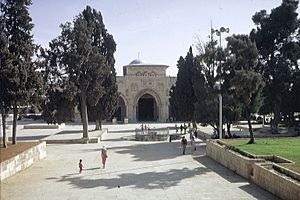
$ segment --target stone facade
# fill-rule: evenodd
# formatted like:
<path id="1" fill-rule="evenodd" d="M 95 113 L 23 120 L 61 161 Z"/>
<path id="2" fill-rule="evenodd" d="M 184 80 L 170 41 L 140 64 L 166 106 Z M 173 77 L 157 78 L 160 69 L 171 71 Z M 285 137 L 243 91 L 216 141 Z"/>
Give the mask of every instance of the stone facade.
<path id="1" fill-rule="evenodd" d="M 119 107 L 115 115 L 118 121 L 125 121 L 131 122 L 148 121 L 165 122 L 169 120 L 169 92 L 171 87 L 176 81 L 176 77 L 167 77 L 166 74 L 167 65 L 163 65 L 151 64 L 145 63 L 138 59 L 134 60 L 128 65 L 123 66 L 123 76 L 117 76 L 118 91 L 120 92 L 119 103 Z"/>

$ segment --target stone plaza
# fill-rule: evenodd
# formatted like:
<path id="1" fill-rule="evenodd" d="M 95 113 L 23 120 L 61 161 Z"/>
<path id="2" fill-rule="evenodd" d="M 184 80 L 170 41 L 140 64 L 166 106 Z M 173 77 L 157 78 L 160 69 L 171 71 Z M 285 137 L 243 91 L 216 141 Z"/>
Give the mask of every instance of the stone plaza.
<path id="1" fill-rule="evenodd" d="M 156 142 L 141 142 L 129 140 L 130 136 L 134 135 L 135 129 L 140 127 L 140 124 L 122 124 L 112 125 L 108 124 L 103 127 L 108 129 L 108 133 L 104 134 L 100 143 L 92 144 L 47 144 L 47 157 L 28 168 L 1 182 L 1 200 L 38 199 L 132 199 L 228 199 L 255 199 L 266 200 L 278 198 L 238 175 L 206 156 L 205 143 L 197 139 L 197 156 L 191 156 L 189 146 L 187 155 L 183 155 L 179 140 Z M 20 128 L 19 137 L 26 140 L 41 139 L 57 134 L 63 130 L 28 130 Z M 105 145 L 108 150 L 108 160 L 106 169 L 100 168 L 100 149 Z M 81 125 L 67 125 L 64 129 L 72 129 L 80 134 Z M 175 125 L 164 123 L 153 123 L 148 126 L 157 128 Z M 78 173 L 78 160 L 83 159 L 84 169 L 82 174 Z"/>

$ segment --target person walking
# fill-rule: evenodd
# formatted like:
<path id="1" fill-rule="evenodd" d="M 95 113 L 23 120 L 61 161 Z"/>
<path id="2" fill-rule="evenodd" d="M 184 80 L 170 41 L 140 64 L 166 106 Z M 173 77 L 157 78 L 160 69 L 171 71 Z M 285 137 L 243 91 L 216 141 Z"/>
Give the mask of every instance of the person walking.
<path id="1" fill-rule="evenodd" d="M 106 159 L 108 158 L 107 154 L 107 150 L 105 146 L 104 145 L 101 151 L 101 156 L 103 168 L 105 168 L 106 163 Z"/>
<path id="2" fill-rule="evenodd" d="M 192 136 L 191 141 L 191 149 L 192 155 L 195 155 L 196 149 L 196 142 L 194 136 Z"/>
<path id="3" fill-rule="evenodd" d="M 183 128 L 182 123 L 180 126 L 180 131 L 182 134 Z"/>
<path id="4" fill-rule="evenodd" d="M 81 160 L 80 158 L 79 163 L 79 173 L 81 174 L 83 170 L 82 158 Z"/>
<path id="5" fill-rule="evenodd" d="M 183 155 L 185 155 L 186 148 L 187 144 L 187 140 L 186 140 L 185 136 L 183 136 L 181 142 L 181 143 L 183 150 Z"/>

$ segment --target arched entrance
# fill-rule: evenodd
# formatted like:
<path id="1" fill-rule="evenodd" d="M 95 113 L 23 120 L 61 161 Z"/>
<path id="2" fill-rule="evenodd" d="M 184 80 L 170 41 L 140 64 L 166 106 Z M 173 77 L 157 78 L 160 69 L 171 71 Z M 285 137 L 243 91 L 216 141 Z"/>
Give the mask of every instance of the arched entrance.
<path id="1" fill-rule="evenodd" d="M 137 120 L 140 121 L 157 121 L 158 117 L 158 115 L 157 102 L 156 102 L 154 97 L 151 95 L 147 93 L 146 93 L 139 98 L 137 108 Z"/>
<path id="2" fill-rule="evenodd" d="M 117 121 L 123 121 L 126 115 L 126 107 L 124 99 L 120 96 L 119 95 L 118 103 L 118 107 L 115 113 L 114 112 L 114 117 L 118 118 L 117 119 Z"/>

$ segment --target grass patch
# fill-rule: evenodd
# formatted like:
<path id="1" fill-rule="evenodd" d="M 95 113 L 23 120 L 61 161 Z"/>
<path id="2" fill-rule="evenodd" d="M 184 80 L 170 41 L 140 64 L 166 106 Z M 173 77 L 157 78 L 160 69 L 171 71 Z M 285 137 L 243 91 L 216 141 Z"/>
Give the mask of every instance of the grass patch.
<path id="1" fill-rule="evenodd" d="M 293 165 L 284 165 L 284 166 L 297 172 L 300 173 L 300 137 L 290 137 L 288 138 L 259 138 L 255 139 L 255 143 L 253 144 L 248 144 L 246 143 L 250 140 L 248 139 L 236 139 L 226 140 L 226 144 L 232 145 L 242 150 L 248 151 L 250 153 L 258 155 L 275 155 L 283 157 L 292 161 L 296 163 Z"/>

